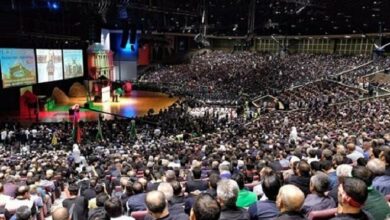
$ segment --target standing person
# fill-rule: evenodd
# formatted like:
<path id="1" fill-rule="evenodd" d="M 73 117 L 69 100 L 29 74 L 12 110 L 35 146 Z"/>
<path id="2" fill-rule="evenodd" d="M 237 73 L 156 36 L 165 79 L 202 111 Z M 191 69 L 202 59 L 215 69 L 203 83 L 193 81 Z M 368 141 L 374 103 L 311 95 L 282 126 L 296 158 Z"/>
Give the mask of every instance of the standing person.
<path id="1" fill-rule="evenodd" d="M 83 196 L 78 196 L 79 188 L 78 186 L 73 184 L 74 185 L 70 185 L 68 189 L 70 197 L 66 199 L 62 202 L 63 206 L 67 209 L 72 219 L 77 218 L 77 220 L 87 220 L 88 214 L 88 206 L 87 202 Z"/>

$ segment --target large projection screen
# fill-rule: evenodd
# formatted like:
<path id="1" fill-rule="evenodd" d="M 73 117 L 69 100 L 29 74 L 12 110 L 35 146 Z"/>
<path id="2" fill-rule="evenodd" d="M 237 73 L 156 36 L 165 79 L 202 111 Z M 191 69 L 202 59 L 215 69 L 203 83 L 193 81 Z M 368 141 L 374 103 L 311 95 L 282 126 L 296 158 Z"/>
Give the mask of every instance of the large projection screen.
<path id="1" fill-rule="evenodd" d="M 3 88 L 7 88 L 15 86 L 21 86 L 35 84 L 36 82 L 36 65 L 34 51 L 33 49 L 28 49 L 6 48 L 0 48 L 0 62 Z"/>
<path id="2" fill-rule="evenodd" d="M 67 79 L 78 77 L 82 77 L 84 75 L 83 58 L 83 51 L 81 50 L 65 49 L 63 50 L 64 70 L 64 78 Z"/>
<path id="3" fill-rule="evenodd" d="M 62 52 L 61 50 L 53 49 L 37 49 L 36 52 L 37 57 L 38 75 L 38 83 L 49 82 L 63 79 L 63 69 L 62 56 Z"/>

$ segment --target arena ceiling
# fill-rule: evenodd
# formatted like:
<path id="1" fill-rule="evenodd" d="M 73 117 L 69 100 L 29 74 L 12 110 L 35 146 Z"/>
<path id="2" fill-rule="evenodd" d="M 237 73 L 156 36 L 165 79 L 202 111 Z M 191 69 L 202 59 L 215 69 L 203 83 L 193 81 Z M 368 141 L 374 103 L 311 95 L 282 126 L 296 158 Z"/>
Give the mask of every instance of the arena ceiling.
<path id="1" fill-rule="evenodd" d="M 96 38 L 100 27 L 121 29 L 125 23 L 132 23 L 145 32 L 172 32 L 197 34 L 200 30 L 203 11 L 206 10 L 207 34 L 223 36 L 245 36 L 248 32 L 248 18 L 250 1 L 254 1 L 255 10 L 254 35 L 306 35 L 361 34 L 378 32 L 380 25 L 383 32 L 390 32 L 390 1 L 385 0 L 252 0 L 2 0 L 0 6 L 0 31 L 6 35 L 29 33 L 39 34 L 45 33 L 44 37 L 68 36 L 83 39 Z"/>

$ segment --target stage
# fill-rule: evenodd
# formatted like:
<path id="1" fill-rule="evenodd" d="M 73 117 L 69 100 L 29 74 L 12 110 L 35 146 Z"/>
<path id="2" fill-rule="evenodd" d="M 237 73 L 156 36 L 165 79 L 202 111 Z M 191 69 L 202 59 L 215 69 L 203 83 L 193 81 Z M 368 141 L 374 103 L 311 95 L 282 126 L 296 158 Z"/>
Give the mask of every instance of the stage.
<path id="1" fill-rule="evenodd" d="M 161 109 L 165 109 L 174 104 L 179 99 L 176 97 L 170 97 L 165 94 L 156 92 L 140 91 L 132 91 L 131 95 L 126 97 L 120 97 L 118 102 L 114 102 L 98 103 L 94 103 L 93 109 L 104 112 L 110 113 L 112 114 L 103 114 L 104 119 L 113 119 L 117 115 L 129 118 L 140 117 L 146 115 L 150 109 L 153 109 L 154 113 L 158 113 Z M 64 106 L 56 106 L 53 110 L 47 111 L 40 111 L 38 121 L 41 122 L 50 122 L 71 121 L 68 110 L 73 104 L 78 104 L 82 107 L 87 100 L 86 96 L 81 98 L 70 98 L 69 104 Z M 0 113 L 0 121 L 8 121 L 10 120 L 24 122 L 32 122 L 36 121 L 36 115 L 20 115 L 17 113 Z M 97 120 L 99 112 L 97 112 L 85 109 L 81 109 L 80 114 L 80 120 L 88 121 Z"/>

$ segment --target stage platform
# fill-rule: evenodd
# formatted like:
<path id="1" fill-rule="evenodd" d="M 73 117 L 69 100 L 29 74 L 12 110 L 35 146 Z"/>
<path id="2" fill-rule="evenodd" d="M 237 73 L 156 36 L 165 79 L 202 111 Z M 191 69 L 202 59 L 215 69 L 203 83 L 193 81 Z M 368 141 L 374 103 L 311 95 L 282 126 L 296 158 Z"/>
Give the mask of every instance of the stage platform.
<path id="1" fill-rule="evenodd" d="M 170 97 L 163 93 L 143 91 L 132 91 L 131 95 L 127 97 L 120 97 L 118 102 L 95 103 L 93 108 L 99 111 L 110 113 L 129 118 L 139 117 L 147 114 L 150 109 L 154 109 L 154 113 L 158 113 L 161 109 L 165 109 L 174 104 L 179 98 L 175 97 Z M 69 115 L 68 108 L 76 103 L 83 107 L 87 100 L 86 96 L 81 98 L 70 98 L 69 104 L 65 106 L 56 106 L 52 111 L 39 111 L 39 122 L 50 122 L 71 121 L 72 119 Z M 9 121 L 32 122 L 36 121 L 36 117 L 33 114 L 31 118 L 29 115 L 19 115 L 19 113 L 0 113 L 0 121 Z M 80 112 L 80 120 L 89 121 L 97 120 L 99 112 L 82 109 Z M 115 117 L 114 115 L 104 114 L 104 119 L 111 119 Z"/>

